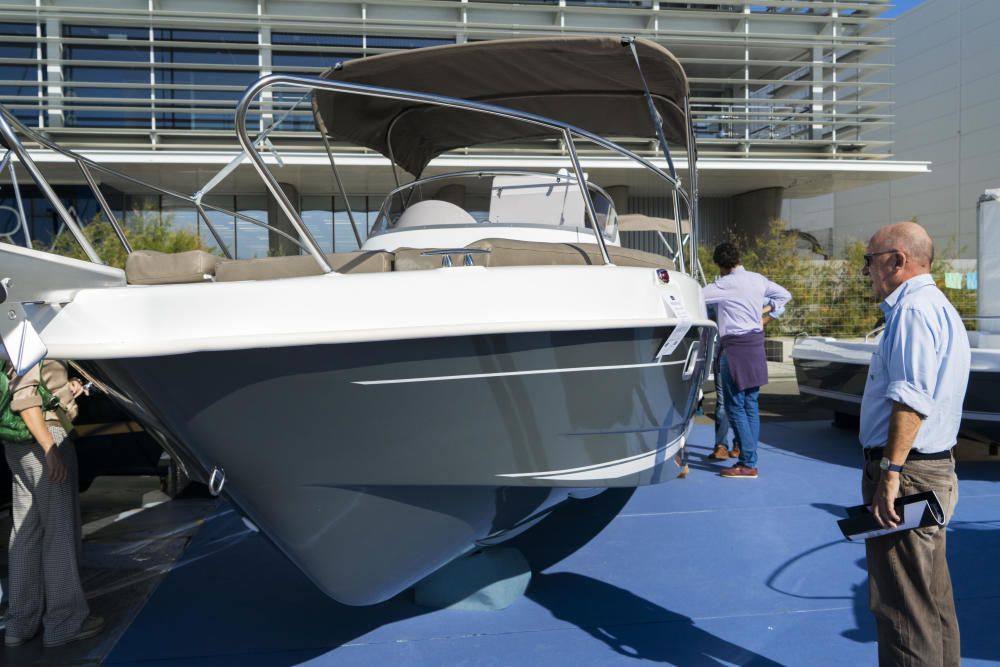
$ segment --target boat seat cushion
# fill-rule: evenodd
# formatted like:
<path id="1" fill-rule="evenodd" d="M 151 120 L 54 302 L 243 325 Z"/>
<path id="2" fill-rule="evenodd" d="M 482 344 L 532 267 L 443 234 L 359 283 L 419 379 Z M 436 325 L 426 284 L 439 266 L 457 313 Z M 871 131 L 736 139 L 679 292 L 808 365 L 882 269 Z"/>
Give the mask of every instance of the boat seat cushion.
<path id="1" fill-rule="evenodd" d="M 470 244 L 466 247 L 489 250 L 490 254 L 473 256 L 477 264 L 484 262 L 486 266 L 566 265 L 602 265 L 603 261 L 598 244 L 533 242 L 496 238 L 488 238 Z M 617 266 L 674 269 L 674 263 L 664 256 L 639 250 L 608 245 L 607 249 L 612 260 Z"/>
<path id="2" fill-rule="evenodd" d="M 191 283 L 211 281 L 222 258 L 201 250 L 194 250 L 177 253 L 166 253 L 149 250 L 136 250 L 128 256 L 125 267 L 126 279 L 129 284 L 145 285 Z"/>
<path id="3" fill-rule="evenodd" d="M 253 280 L 267 280 L 316 275 L 323 273 L 312 255 L 298 255 L 300 256 L 274 257 L 227 261 L 221 262 L 216 271 L 216 281 L 223 282 Z M 359 252 L 331 253 L 324 255 L 334 270 L 341 273 L 368 273 L 387 272 L 392 270 L 393 254 L 382 251 Z"/>

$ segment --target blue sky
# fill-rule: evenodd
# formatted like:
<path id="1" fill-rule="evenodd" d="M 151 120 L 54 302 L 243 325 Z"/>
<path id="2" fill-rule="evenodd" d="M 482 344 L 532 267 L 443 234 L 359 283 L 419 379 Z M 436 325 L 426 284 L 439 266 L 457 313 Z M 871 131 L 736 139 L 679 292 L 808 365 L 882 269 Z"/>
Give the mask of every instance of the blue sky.
<path id="1" fill-rule="evenodd" d="M 922 3 L 925 0 L 894 0 L 894 7 L 881 15 L 884 18 L 892 18 L 897 16 Z"/>

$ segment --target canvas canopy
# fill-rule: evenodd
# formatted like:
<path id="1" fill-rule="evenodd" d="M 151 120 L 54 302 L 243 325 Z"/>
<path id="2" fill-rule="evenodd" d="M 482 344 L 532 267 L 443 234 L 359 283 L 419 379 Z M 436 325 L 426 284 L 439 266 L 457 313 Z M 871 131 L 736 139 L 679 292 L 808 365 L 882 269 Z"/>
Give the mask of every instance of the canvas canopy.
<path id="1" fill-rule="evenodd" d="M 623 137 L 655 137 L 638 69 L 630 49 L 619 39 L 607 37 L 551 37 L 489 41 L 427 48 L 346 61 L 321 74 L 325 79 L 419 92 L 488 103 L 551 118 L 602 136 Z M 451 149 L 515 140 L 530 140 L 555 137 L 554 131 L 527 123 L 486 114 L 405 101 L 317 90 L 312 101 L 318 128 L 335 141 L 344 141 L 380 152 L 414 175 L 418 175 L 433 158 Z M 686 146 L 686 125 L 683 110 L 689 86 L 681 65 L 668 50 L 652 41 L 638 39 L 636 48 L 646 81 L 664 123 L 664 133 L 670 144 Z"/>

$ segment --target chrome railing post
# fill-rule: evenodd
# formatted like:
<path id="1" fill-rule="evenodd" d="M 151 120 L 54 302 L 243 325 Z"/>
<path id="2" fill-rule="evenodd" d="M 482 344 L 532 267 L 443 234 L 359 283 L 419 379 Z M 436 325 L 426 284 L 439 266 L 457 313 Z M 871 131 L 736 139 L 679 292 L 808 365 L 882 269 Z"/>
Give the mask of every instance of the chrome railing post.
<path id="1" fill-rule="evenodd" d="M 315 259 L 324 273 L 334 272 L 317 242 L 303 222 L 285 192 L 266 166 L 262 157 L 255 148 L 246 128 L 246 115 L 252 101 L 262 90 L 281 81 L 283 77 L 265 76 L 250 86 L 238 104 L 235 115 L 235 125 L 238 138 L 256 170 L 285 215 L 292 224 L 309 251 Z"/>
<path id="2" fill-rule="evenodd" d="M 127 254 L 131 254 L 133 250 L 122 227 L 114 214 L 89 169 L 85 164 L 77 161 L 77 165 L 80 169 L 91 190 L 97 199 L 100 206 L 119 240 Z"/>
<path id="3" fill-rule="evenodd" d="M 684 111 L 688 137 L 687 144 L 688 168 L 690 187 L 690 199 L 689 203 L 690 215 L 690 245 L 689 249 L 691 272 L 691 276 L 704 284 L 704 276 L 700 266 L 698 254 L 698 248 L 700 241 L 700 224 L 698 200 L 699 196 L 699 186 L 697 166 L 697 150 L 693 124 L 691 120 L 690 101 L 690 95 L 684 97 Z"/>
<path id="4" fill-rule="evenodd" d="M 571 159 L 581 192 L 585 203 L 588 216 L 590 218 L 602 257 L 606 265 L 613 264 L 607 249 L 597 217 L 593 201 L 586 184 L 585 177 L 570 129 L 565 129 L 563 133 L 566 143 L 567 150 Z"/>
<path id="5" fill-rule="evenodd" d="M 30 156 L 13 131 L 6 117 L 6 109 L 0 108 L 0 133 L 5 139 L 9 149 L 14 152 L 18 159 L 55 210 L 63 223 L 71 232 L 91 262 L 104 265 L 104 263 L 67 210 L 58 196 L 46 180 Z"/>

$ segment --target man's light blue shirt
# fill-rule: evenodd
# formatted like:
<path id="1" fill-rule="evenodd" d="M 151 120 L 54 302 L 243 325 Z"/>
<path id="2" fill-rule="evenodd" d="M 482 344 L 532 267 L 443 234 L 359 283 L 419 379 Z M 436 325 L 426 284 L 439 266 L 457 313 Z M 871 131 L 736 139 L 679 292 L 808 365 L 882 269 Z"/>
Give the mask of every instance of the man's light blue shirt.
<path id="1" fill-rule="evenodd" d="M 885 315 L 885 328 L 878 346 L 872 356 L 861 406 L 860 441 L 864 448 L 885 446 L 888 442 L 890 417 L 894 401 L 904 404 L 924 417 L 911 449 L 928 454 L 948 450 L 956 443 L 969 376 L 971 357 L 968 335 L 957 311 L 937 287 L 929 274 L 921 274 L 903 283 L 879 305 Z"/>
<path id="2" fill-rule="evenodd" d="M 720 277 L 703 289 L 706 306 L 717 305 L 717 319 L 720 337 L 732 334 L 740 335 L 763 330 L 761 323 L 762 307 L 770 305 L 773 309 L 770 315 L 775 318 L 779 317 L 783 314 L 785 305 L 790 301 L 791 295 L 785 288 L 757 273 L 748 271 L 743 266 L 737 266 L 728 274 Z"/>

